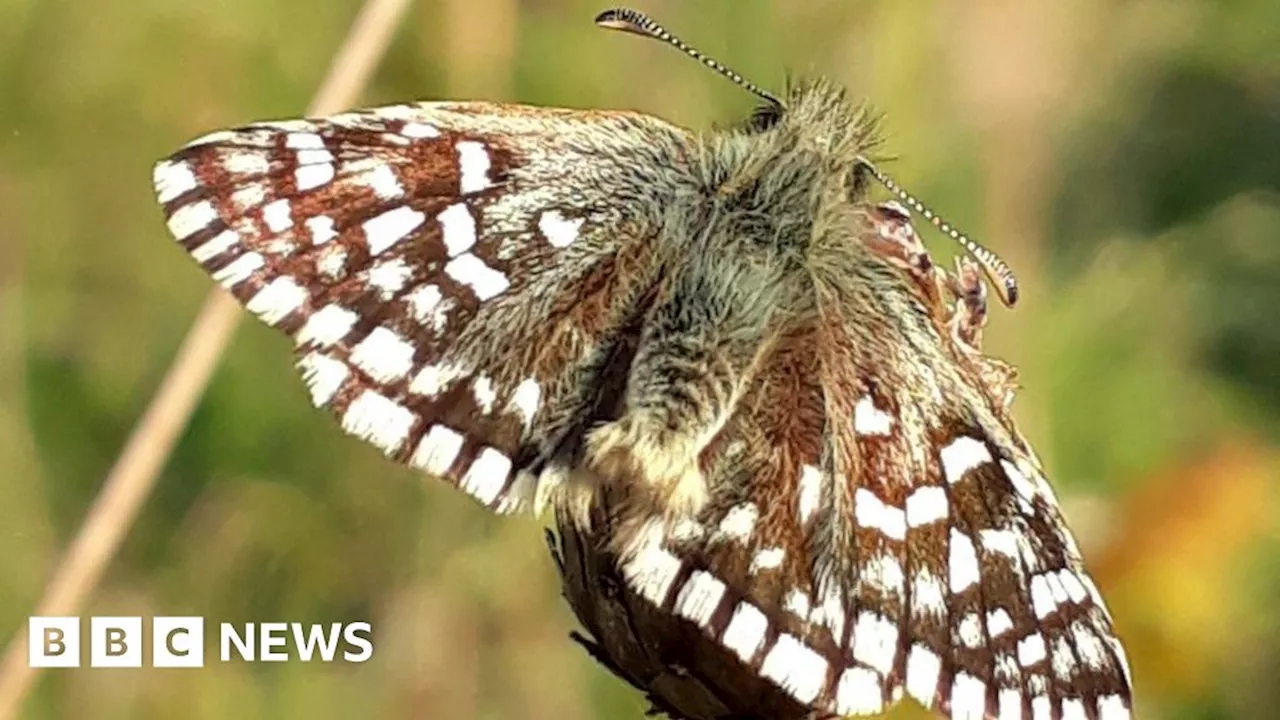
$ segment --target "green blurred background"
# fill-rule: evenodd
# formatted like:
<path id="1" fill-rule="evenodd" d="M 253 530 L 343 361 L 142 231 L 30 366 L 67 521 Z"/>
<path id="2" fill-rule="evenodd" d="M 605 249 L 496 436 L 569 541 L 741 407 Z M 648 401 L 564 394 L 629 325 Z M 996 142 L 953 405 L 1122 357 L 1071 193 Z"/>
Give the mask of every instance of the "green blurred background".
<path id="1" fill-rule="evenodd" d="M 1013 313 L 994 307 L 987 348 L 1023 369 L 1017 414 L 1044 458 L 1132 660 L 1139 718 L 1280 718 L 1280 212 L 1280 4 L 1273 0 L 1066 2 L 879 0 L 650 0 L 637 5 L 763 86 L 780 88 L 786 72 L 833 75 L 886 113 L 890 173 L 954 222 L 1001 252 L 1021 275 L 1026 301 Z M 369 663 L 209 664 L 201 670 L 53 670 L 40 677 L 22 718 L 639 718 L 642 701 L 577 650 L 537 520 L 494 520 L 465 497 L 391 465 L 309 406 L 284 337 L 245 322 L 136 526 L 83 615 L 205 615 L 211 622 L 371 620 L 377 652 Z M 168 237 L 150 189 L 150 164 L 197 134 L 219 127 L 302 113 L 359 7 L 359 0 L 0 0 L 0 554 L 0 641 L 22 627 L 211 284 Z M 440 98 L 484 98 L 572 106 L 637 108 L 698 128 L 742 117 L 753 98 L 664 46 L 593 29 L 589 20 L 604 4 L 577 0 L 419 0 L 359 104 Z M 954 250 L 926 232 L 939 258 Z"/>

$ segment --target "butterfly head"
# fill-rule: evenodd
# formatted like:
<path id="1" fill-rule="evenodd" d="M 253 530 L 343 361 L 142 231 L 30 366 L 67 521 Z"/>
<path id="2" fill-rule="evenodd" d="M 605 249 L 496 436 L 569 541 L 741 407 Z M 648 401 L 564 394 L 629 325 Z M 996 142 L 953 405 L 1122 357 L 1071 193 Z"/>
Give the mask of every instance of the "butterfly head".
<path id="1" fill-rule="evenodd" d="M 865 154 L 877 143 L 875 118 L 865 106 L 851 102 L 844 87 L 823 78 L 801 80 L 790 84 L 784 96 L 780 97 L 749 81 L 736 72 L 692 47 L 643 13 L 629 8 L 615 8 L 600 13 L 595 19 L 596 25 L 659 40 L 676 48 L 755 95 L 763 101 L 746 122 L 746 130 L 753 135 L 770 135 L 776 144 L 803 163 L 817 166 L 826 174 L 837 179 L 839 188 L 855 201 L 865 200 L 870 179 L 874 179 L 912 211 L 916 212 L 962 247 L 978 264 L 992 284 L 1003 304 L 1012 308 L 1020 293 L 1014 274 L 999 256 L 971 239 L 934 213 L 877 167 Z"/>
<path id="2" fill-rule="evenodd" d="M 746 122 L 746 130 L 752 134 L 772 134 L 782 143 L 815 156 L 837 172 L 853 172 L 858 170 L 862 156 L 874 143 L 873 126 L 865 107 L 853 104 L 842 86 L 822 78 L 800 80 L 790 83 L 782 98 L 751 82 L 723 64 L 703 54 L 642 13 L 628 8 L 617 8 L 601 12 L 594 21 L 600 26 L 658 40 L 673 46 L 758 97 L 763 101 Z"/>
<path id="3" fill-rule="evenodd" d="M 866 105 L 853 101 L 844 86 L 821 77 L 794 80 L 788 84 L 785 105 L 779 106 L 773 128 L 791 136 L 799 149 L 815 156 L 828 168 L 850 180 L 852 189 L 860 196 L 867 190 L 863 170 L 863 158 L 878 142 L 875 119 Z"/>

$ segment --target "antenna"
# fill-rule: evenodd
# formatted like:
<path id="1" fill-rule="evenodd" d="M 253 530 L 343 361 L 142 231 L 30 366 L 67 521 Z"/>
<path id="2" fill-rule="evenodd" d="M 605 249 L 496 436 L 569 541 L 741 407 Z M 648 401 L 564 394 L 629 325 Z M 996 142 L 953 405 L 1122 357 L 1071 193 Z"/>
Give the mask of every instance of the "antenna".
<path id="1" fill-rule="evenodd" d="M 976 260 L 997 290 L 997 293 L 1005 307 L 1013 307 L 1018 300 L 1019 291 L 1016 279 L 1011 269 L 997 254 L 974 241 L 945 221 L 904 189 L 866 158 L 859 158 L 858 163 L 867 168 L 876 179 L 902 202 L 929 221 L 932 225 L 962 246 L 968 254 Z"/>
<path id="2" fill-rule="evenodd" d="M 645 14 L 629 8 L 616 8 L 601 12 L 594 20 L 595 24 L 607 29 L 618 30 L 662 41 L 678 49 L 767 102 L 778 107 L 783 107 L 781 100 L 771 93 L 750 82 L 734 71 L 688 45 Z"/>

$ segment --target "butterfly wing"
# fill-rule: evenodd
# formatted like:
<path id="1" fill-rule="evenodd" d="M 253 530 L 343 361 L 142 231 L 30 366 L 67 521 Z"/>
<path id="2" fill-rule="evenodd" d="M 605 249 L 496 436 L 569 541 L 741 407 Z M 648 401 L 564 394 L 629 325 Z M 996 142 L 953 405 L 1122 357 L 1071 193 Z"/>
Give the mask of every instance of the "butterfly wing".
<path id="1" fill-rule="evenodd" d="M 878 714 L 905 694 L 953 718 L 1128 718 L 1131 700 L 1127 660 L 1035 459 L 992 394 L 960 371 L 942 333 L 905 288 L 875 294 L 889 276 L 855 286 L 844 279 L 875 266 L 859 260 L 857 271 L 832 258 L 830 276 L 814 273 L 819 307 L 778 344 L 732 418 L 701 459 L 713 496 L 697 521 L 665 527 L 657 517 L 625 540 L 616 572 L 601 540 L 629 529 L 611 524 L 626 498 L 607 494 L 590 532 L 561 519 L 559 556 L 567 598 L 594 639 L 588 645 L 610 668 L 649 693 L 657 708 L 685 718 L 799 718 Z"/>
<path id="2" fill-rule="evenodd" d="M 315 404 L 332 410 L 347 432 L 369 441 L 394 458 L 454 483 L 489 507 L 506 512 L 526 505 L 549 459 L 596 398 L 586 396 L 658 273 L 652 243 L 664 183 L 644 172 L 677 166 L 688 138 L 685 131 L 648 116 L 630 113 L 563 110 L 482 103 L 426 103 L 393 106 L 323 118 L 258 124 L 204 136 L 156 165 L 153 182 L 172 234 L 206 271 L 259 318 L 294 337 L 299 366 Z"/>

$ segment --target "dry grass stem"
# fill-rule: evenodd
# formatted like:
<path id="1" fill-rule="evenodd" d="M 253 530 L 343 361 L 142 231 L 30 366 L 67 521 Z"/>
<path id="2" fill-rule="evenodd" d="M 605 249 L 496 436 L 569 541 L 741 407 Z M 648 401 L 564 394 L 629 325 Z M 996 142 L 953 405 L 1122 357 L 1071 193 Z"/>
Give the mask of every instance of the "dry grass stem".
<path id="1" fill-rule="evenodd" d="M 48 616 L 76 615 L 90 596 L 153 488 L 159 474 L 202 395 L 238 321 L 239 309 L 232 297 L 220 289 L 211 293 L 193 324 L 160 387 L 111 470 L 89 512 L 33 614 Z M 328 74 L 307 111 L 313 116 L 337 112 L 352 104 L 385 51 L 408 6 L 408 0 L 367 0 L 333 61 Z M 0 720 L 15 718 L 37 674 L 27 663 L 27 632 L 23 627 L 14 635 L 0 668 Z"/>

